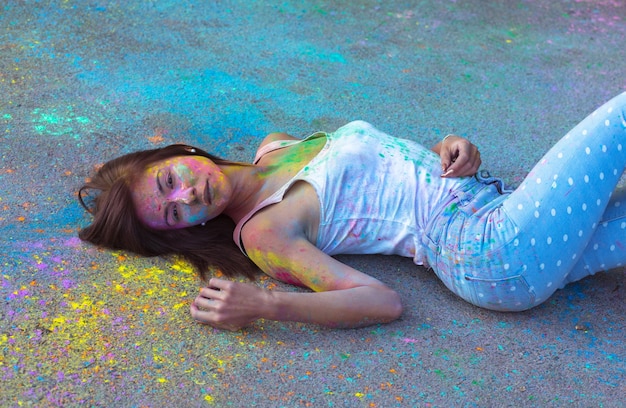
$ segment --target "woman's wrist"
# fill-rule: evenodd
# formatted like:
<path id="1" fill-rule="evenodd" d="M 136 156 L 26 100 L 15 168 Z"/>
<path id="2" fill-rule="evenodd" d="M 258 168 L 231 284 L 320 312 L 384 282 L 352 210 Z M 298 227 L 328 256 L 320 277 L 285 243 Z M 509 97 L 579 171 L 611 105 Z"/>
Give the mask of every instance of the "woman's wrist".
<path id="1" fill-rule="evenodd" d="M 265 319 L 278 321 L 283 320 L 280 315 L 280 309 L 279 300 L 281 292 L 264 289 L 261 293 L 262 294 L 259 300 L 259 317 Z"/>

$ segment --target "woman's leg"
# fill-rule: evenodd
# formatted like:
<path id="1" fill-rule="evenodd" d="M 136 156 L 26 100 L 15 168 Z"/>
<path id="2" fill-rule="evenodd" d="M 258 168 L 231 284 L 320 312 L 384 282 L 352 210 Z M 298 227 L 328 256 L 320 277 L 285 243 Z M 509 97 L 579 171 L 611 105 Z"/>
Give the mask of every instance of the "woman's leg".
<path id="1" fill-rule="evenodd" d="M 626 251 L 621 245 L 626 242 L 626 230 L 623 226 L 624 215 L 616 210 L 615 200 L 609 201 L 626 166 L 626 92 L 603 105 L 574 128 L 550 150 L 534 168 L 520 186 L 503 202 L 503 208 L 520 232 L 514 242 L 514 252 L 508 252 L 515 260 L 515 268 L 521 273 L 535 297 L 535 303 L 543 302 L 557 289 L 570 281 L 579 279 L 596 271 L 626 262 Z M 570 272 L 576 273 L 569 279 Z"/>
<path id="2" fill-rule="evenodd" d="M 566 283 L 573 282 L 595 273 L 608 270 L 626 265 L 626 190 L 621 190 L 615 192 L 611 199 L 603 216 L 596 230 L 577 263 L 570 272 L 566 279 Z"/>

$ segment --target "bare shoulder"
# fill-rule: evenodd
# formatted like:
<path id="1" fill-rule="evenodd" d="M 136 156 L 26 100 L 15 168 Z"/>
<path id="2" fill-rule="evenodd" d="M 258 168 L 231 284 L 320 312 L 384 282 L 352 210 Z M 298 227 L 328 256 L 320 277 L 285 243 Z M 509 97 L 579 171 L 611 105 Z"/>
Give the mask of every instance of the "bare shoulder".
<path id="1" fill-rule="evenodd" d="M 272 142 L 279 140 L 299 140 L 299 139 L 286 133 L 280 132 L 276 132 L 268 134 L 265 138 L 264 138 L 259 147 L 260 148 Z"/>
<path id="2" fill-rule="evenodd" d="M 319 203 L 316 192 L 310 184 L 302 181 L 296 181 L 285 193 L 281 201 L 261 209 L 247 222 L 242 230 L 242 239 L 245 245 L 246 240 L 253 240 L 259 238 L 258 234 L 262 230 L 264 237 L 255 243 L 266 243 L 268 236 L 277 241 L 283 239 L 287 242 L 297 238 L 303 238 L 311 242 L 315 242 L 319 223 Z"/>
<path id="3" fill-rule="evenodd" d="M 304 243 L 308 244 L 308 239 L 304 238 L 302 220 L 294 213 L 294 209 L 286 208 L 286 213 L 278 215 L 276 210 L 278 206 L 274 205 L 259 212 L 245 224 L 241 232 L 241 240 L 246 252 L 252 261 L 263 271 L 270 276 L 290 284 L 307 287 L 308 285 L 291 272 L 295 268 L 294 257 L 299 251 L 295 248 L 301 247 Z"/>
<path id="4" fill-rule="evenodd" d="M 284 253 L 296 239 L 304 238 L 303 229 L 303 221 L 296 210 L 288 208 L 283 208 L 278 205 L 274 205 L 261 210 L 250 219 L 243 227 L 241 233 L 241 238 L 247 253 L 254 252 L 261 250 L 271 252 L 279 252 Z M 282 213 L 278 214 L 278 209 L 286 210 Z"/>

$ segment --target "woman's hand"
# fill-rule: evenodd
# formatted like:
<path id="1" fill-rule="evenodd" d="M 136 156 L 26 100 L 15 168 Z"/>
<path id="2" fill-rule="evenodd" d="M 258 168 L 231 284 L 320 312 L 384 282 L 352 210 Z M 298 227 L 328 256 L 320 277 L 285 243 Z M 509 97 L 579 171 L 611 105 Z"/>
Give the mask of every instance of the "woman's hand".
<path id="1" fill-rule="evenodd" d="M 468 140 L 458 136 L 453 135 L 449 135 L 441 142 L 431 149 L 441 156 L 442 177 L 457 177 L 470 176 L 476 174 L 481 164 L 480 152 L 477 147 Z"/>
<path id="2" fill-rule="evenodd" d="M 236 331 L 250 324 L 261 317 L 262 313 L 264 300 L 268 295 L 266 291 L 251 284 L 212 278 L 209 282 L 208 286 L 201 289 L 199 294 L 191 304 L 191 316 L 200 323 L 207 324 L 220 329 Z"/>

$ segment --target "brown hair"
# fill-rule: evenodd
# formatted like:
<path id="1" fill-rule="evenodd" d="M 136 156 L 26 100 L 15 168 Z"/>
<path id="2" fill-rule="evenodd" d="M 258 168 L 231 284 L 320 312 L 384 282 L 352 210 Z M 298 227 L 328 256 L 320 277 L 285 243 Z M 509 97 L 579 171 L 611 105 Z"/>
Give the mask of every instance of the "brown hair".
<path id="1" fill-rule="evenodd" d="M 131 194 L 131 186 L 135 178 L 143 172 L 150 164 L 173 157 L 193 155 L 203 156 L 218 164 L 235 164 L 212 155 L 198 148 L 180 144 L 175 144 L 163 148 L 141 151 L 128 154 L 107 162 L 96 173 L 78 192 L 78 198 L 83 207 L 94 216 L 93 223 L 79 232 L 80 239 L 105 248 L 127 250 L 143 256 L 158 256 L 179 255 L 191 263 L 203 280 L 208 281 L 208 269 L 214 267 L 229 277 L 240 275 L 253 279 L 257 268 L 239 249 L 232 240 L 234 222 L 227 216 L 221 215 L 205 223 L 205 225 L 171 230 L 155 230 L 143 224 L 136 214 Z M 92 205 L 87 205 L 86 198 L 91 196 L 90 192 L 96 192 Z"/>

